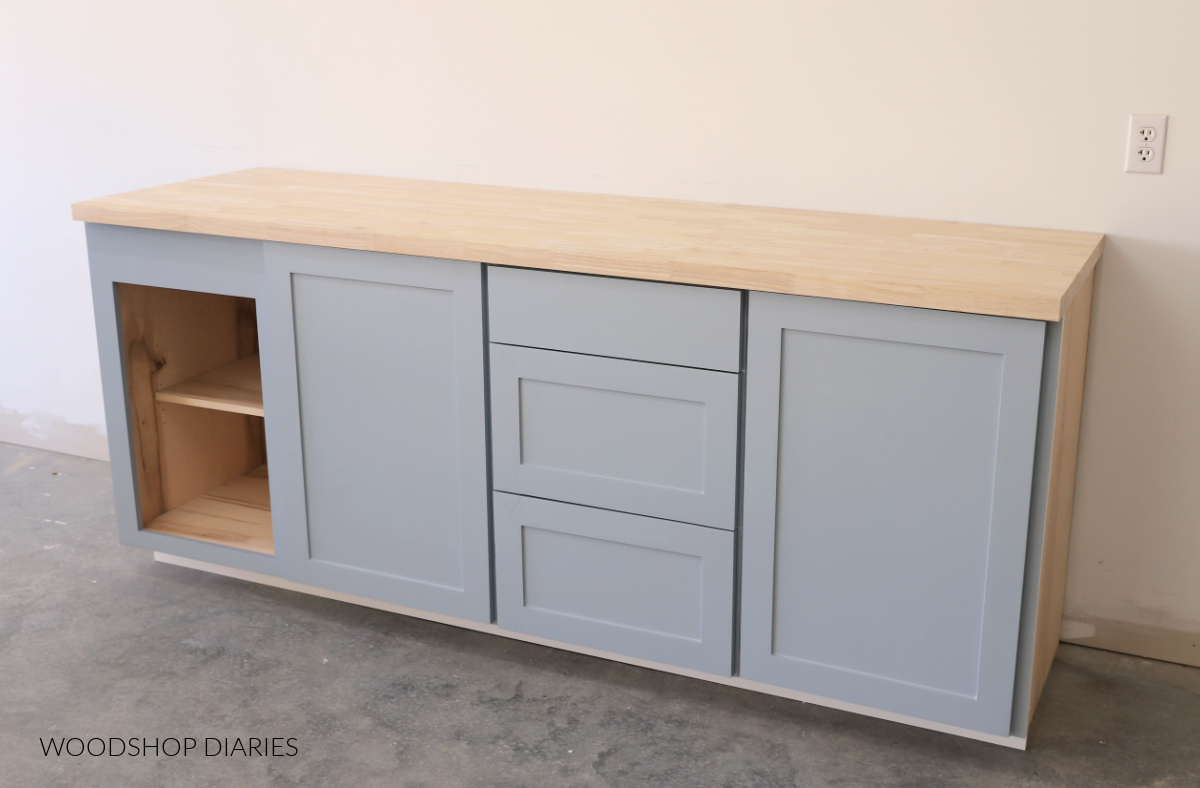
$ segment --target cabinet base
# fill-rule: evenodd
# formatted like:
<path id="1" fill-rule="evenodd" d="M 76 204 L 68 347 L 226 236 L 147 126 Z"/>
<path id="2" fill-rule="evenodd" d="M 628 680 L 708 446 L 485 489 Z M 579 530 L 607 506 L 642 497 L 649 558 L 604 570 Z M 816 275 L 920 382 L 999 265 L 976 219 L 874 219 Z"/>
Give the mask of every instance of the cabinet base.
<path id="1" fill-rule="evenodd" d="M 850 712 L 1020 750 L 1026 750 L 1026 737 L 998 736 L 944 724 L 766 684 L 737 677 L 722 676 L 528 635 L 504 629 L 498 626 L 387 603 L 298 583 L 256 572 L 232 568 L 155 551 L 152 555 L 156 561 L 358 605 L 564 650 L 747 690 Z"/>

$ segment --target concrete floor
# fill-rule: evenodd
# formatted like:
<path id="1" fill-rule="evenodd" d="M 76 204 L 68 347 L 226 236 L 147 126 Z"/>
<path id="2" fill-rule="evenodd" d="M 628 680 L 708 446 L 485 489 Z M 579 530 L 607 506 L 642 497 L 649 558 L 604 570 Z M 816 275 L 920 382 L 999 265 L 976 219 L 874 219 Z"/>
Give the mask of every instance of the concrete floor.
<path id="1" fill-rule="evenodd" d="M 686 786 L 920 786 L 1120 786 L 1186 788 L 1200 787 L 1200 670 L 1063 645 L 1024 753 L 877 720 L 650 671 L 156 563 L 147 552 L 117 545 L 108 464 L 0 443 L 0 785 L 7 786 L 436 786 Z M 54 736 L 143 738 L 194 737 L 202 744 L 187 757 L 44 757 L 39 740 Z M 204 737 L 292 737 L 299 754 L 291 757 L 200 756 Z"/>

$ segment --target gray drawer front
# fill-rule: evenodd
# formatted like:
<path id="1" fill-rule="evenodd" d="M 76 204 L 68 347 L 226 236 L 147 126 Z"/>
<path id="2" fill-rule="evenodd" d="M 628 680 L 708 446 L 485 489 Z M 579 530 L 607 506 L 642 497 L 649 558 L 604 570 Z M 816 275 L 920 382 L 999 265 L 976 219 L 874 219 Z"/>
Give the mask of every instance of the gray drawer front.
<path id="1" fill-rule="evenodd" d="M 740 291 L 523 269 L 492 267 L 488 268 L 490 340 L 501 343 L 734 372 L 739 370 L 741 296 Z"/>
<path id="2" fill-rule="evenodd" d="M 732 374 L 493 344 L 491 358 L 494 485 L 495 489 L 727 529 L 734 528 L 738 377 Z"/>
<path id="3" fill-rule="evenodd" d="M 496 585 L 498 625 L 503 628 L 569 643 L 721 675 L 731 673 L 732 634 L 733 534 L 729 532 L 497 492 L 495 496 Z"/>

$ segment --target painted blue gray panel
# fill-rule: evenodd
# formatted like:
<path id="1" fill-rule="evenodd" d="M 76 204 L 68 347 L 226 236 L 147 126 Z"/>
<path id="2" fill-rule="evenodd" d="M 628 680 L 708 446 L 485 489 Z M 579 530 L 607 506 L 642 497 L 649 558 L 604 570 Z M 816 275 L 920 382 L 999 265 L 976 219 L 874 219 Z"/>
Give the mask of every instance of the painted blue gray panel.
<path id="1" fill-rule="evenodd" d="M 750 300 L 741 665 L 743 677 L 998 735 L 1009 734 L 1044 331 L 1043 323 L 909 308 L 753 293 Z"/>
<path id="2" fill-rule="evenodd" d="M 739 371 L 740 327 L 740 292 L 733 290 L 493 266 L 489 268 L 489 328 L 493 342 L 734 372 Z"/>
<path id="3" fill-rule="evenodd" d="M 300 581 L 384 601 L 481 621 L 490 620 L 481 268 L 478 264 L 336 249 L 268 243 L 268 270 L 276 297 L 290 299 L 290 309 L 280 308 L 276 317 L 294 324 L 294 368 L 282 367 L 277 375 L 297 381 L 301 458 L 286 457 L 282 468 L 272 459 L 273 485 L 278 476 L 292 493 L 303 492 L 303 507 L 293 499 L 284 517 L 306 523 L 306 556 L 289 575 Z"/>
<path id="4" fill-rule="evenodd" d="M 697 641 L 702 639 L 702 598 L 703 560 L 698 556 L 525 525 L 521 532 L 524 578 L 524 606 L 535 610 Z M 653 589 L 648 589 L 643 582 L 613 582 L 624 576 L 643 581 L 653 578 Z"/>
<path id="5" fill-rule="evenodd" d="M 120 314 L 116 284 L 123 283 L 254 298 L 259 298 L 263 288 L 262 242 L 154 230 L 87 224 L 86 228 L 102 382 L 119 538 L 121 543 L 226 566 L 274 575 L 285 574 L 280 555 L 271 556 L 163 533 L 142 530 L 132 427 L 130 417 Z M 277 448 L 271 441 L 272 422 L 267 418 L 268 453 L 272 458 Z M 260 343 L 260 353 L 265 363 L 272 351 Z"/>
<path id="6" fill-rule="evenodd" d="M 1062 346 L 1063 326 L 1061 322 L 1046 323 L 1042 377 L 1031 505 L 1019 642 L 1015 680 L 1011 735 L 1025 738 L 1028 734 L 1029 710 L 1038 611 L 1046 518 L 1057 403 L 1058 377 Z"/>
<path id="7" fill-rule="evenodd" d="M 979 626 L 987 575 L 991 505 L 1003 356 L 999 354 L 785 329 L 782 336 L 780 434 L 786 438 L 779 456 L 778 477 L 790 481 L 777 489 L 777 510 L 785 520 L 776 533 L 774 654 L 963 695 L 973 695 L 978 684 Z M 845 628 L 846 610 L 869 611 L 871 626 Z M 913 549 L 915 539 L 938 550 Z"/>
<path id="8" fill-rule="evenodd" d="M 216 294 L 258 297 L 264 282 L 263 241 L 95 224 L 86 224 L 90 259 L 101 265 L 114 281 Z"/>
<path id="9" fill-rule="evenodd" d="M 521 464 L 684 490 L 703 494 L 705 486 L 705 403 L 625 391 L 523 378 L 518 381 Z"/>
<path id="10" fill-rule="evenodd" d="M 733 536 L 731 532 L 503 493 L 495 493 L 495 521 L 498 625 L 507 629 L 607 651 L 723 675 L 730 675 L 732 638 Z"/>
<path id="11" fill-rule="evenodd" d="M 726 373 L 494 344 L 491 349 L 493 456 L 494 487 L 501 490 L 728 529 L 734 528 L 738 376 Z"/>

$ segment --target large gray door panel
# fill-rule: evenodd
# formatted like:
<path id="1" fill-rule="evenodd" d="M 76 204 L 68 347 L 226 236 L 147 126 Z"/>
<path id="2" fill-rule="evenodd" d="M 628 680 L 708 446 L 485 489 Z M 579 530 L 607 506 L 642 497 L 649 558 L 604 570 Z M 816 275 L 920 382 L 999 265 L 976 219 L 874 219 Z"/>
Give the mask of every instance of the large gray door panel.
<path id="1" fill-rule="evenodd" d="M 735 374 L 493 344 L 491 350 L 493 457 L 494 487 L 500 490 L 727 529 L 734 528 L 738 378 Z"/>
<path id="2" fill-rule="evenodd" d="M 741 668 L 744 677 L 855 703 L 999 735 L 1010 730 L 1044 331 L 1040 322 L 752 292 L 748 336 Z"/>
<path id="3" fill-rule="evenodd" d="M 287 484 L 286 504 L 277 517 L 292 525 L 285 538 L 301 541 L 295 547 L 303 557 L 288 573 L 297 581 L 383 601 L 480 621 L 491 618 L 488 530 L 481 267 L 473 263 L 268 242 L 266 256 L 278 332 L 291 330 L 294 349 L 290 362 L 268 372 L 297 393 L 289 407 L 300 429 L 281 462 L 272 457 L 272 484 Z"/>
<path id="4" fill-rule="evenodd" d="M 733 532 L 501 493 L 495 493 L 497 623 L 505 629 L 720 675 L 730 675 L 732 656 L 733 574 Z"/>

